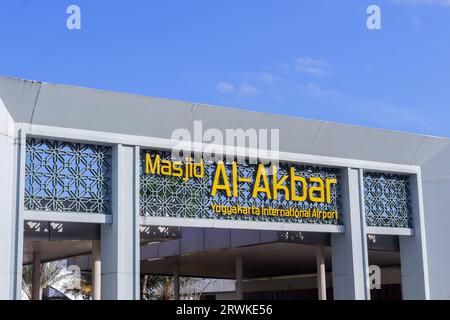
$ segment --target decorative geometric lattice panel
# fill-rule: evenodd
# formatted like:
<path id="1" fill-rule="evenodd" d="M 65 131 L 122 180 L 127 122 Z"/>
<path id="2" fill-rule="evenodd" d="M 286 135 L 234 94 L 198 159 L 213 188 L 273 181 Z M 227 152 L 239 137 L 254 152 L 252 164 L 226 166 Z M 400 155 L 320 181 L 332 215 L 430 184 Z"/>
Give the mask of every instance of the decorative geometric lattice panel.
<path id="1" fill-rule="evenodd" d="M 26 144 L 25 183 L 25 208 L 31 210 L 94 213 L 111 214 L 111 151 L 110 147 L 28 138 Z"/>
<path id="2" fill-rule="evenodd" d="M 364 186 L 365 208 L 366 222 L 367 226 L 388 227 L 411 228 L 412 224 L 409 195 L 409 189 L 408 176 L 402 175 L 397 175 L 385 173 L 364 172 Z"/>
<path id="3" fill-rule="evenodd" d="M 285 194 L 280 192 L 277 200 L 268 199 L 263 192 L 253 199 L 252 195 L 253 182 L 258 166 L 254 164 L 237 164 L 237 176 L 249 182 L 240 182 L 237 197 L 226 197 L 222 191 L 212 197 L 211 192 L 216 167 L 215 163 L 204 161 L 204 178 L 195 178 L 184 180 L 180 177 L 145 173 L 145 158 L 147 153 L 151 154 L 153 160 L 158 153 L 161 159 L 172 160 L 170 152 L 142 150 L 140 166 L 140 214 L 144 216 L 214 219 L 241 220 L 298 223 L 342 224 L 339 198 L 339 183 L 331 185 L 330 202 L 291 201 L 286 199 Z M 265 208 L 307 210 L 335 211 L 339 214 L 337 219 L 323 219 L 315 217 L 301 218 L 297 217 L 252 215 L 224 215 L 211 211 L 212 205 Z M 295 167 L 295 175 L 305 177 L 308 182 L 308 188 L 318 184 L 309 182 L 309 177 L 316 177 L 332 179 L 339 181 L 338 170 L 331 168 L 321 168 L 301 165 L 279 164 L 277 173 L 279 177 L 288 175 L 291 167 Z M 231 175 L 231 163 L 225 163 L 227 176 Z"/>

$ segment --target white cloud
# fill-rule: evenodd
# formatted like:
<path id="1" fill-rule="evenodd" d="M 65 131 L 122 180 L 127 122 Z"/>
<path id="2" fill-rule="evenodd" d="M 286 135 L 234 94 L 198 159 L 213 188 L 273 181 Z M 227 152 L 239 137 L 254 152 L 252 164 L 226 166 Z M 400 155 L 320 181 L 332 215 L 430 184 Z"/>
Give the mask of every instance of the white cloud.
<path id="1" fill-rule="evenodd" d="M 257 88 L 250 84 L 244 83 L 242 84 L 241 84 L 239 88 L 239 92 L 244 95 L 251 96 L 255 96 L 260 94 L 260 92 Z"/>
<path id="2" fill-rule="evenodd" d="M 327 75 L 331 72 L 329 72 L 327 63 L 323 60 L 319 59 L 315 59 L 307 57 L 301 57 L 296 60 L 294 67 L 297 72 L 310 74 L 313 75 Z"/>
<path id="3" fill-rule="evenodd" d="M 222 93 L 231 93 L 235 91 L 235 88 L 233 84 L 226 82 L 220 82 L 217 86 L 217 90 Z"/>
<path id="4" fill-rule="evenodd" d="M 400 4 L 404 4 L 412 6 L 425 5 L 431 5 L 446 6 L 450 6 L 450 0 L 393 0 L 393 2 Z"/>
<path id="5" fill-rule="evenodd" d="M 310 82 L 305 85 L 300 87 L 309 94 L 315 96 L 331 96 L 339 94 L 339 92 L 337 91 L 331 90 L 327 90 L 322 88 L 318 85 L 312 82 Z"/>
<path id="6" fill-rule="evenodd" d="M 238 94 L 244 96 L 256 96 L 260 94 L 260 90 L 259 90 L 254 86 L 248 83 L 243 83 L 236 87 L 234 84 L 227 82 L 219 82 L 216 88 L 220 93 L 229 94 Z"/>
<path id="7" fill-rule="evenodd" d="M 261 81 L 266 84 L 273 84 L 275 82 L 276 78 L 272 73 L 266 72 L 261 72 L 259 76 L 260 81 Z"/>

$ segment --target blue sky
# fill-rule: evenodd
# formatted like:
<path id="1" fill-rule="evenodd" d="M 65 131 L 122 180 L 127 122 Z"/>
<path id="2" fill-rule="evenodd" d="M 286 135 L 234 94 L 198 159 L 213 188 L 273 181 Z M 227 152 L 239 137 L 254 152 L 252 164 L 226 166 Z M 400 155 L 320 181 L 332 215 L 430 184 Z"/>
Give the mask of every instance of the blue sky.
<path id="1" fill-rule="evenodd" d="M 1 0 L 0 5 L 0 75 L 104 89 L 197 102 L 346 123 L 450 137 L 450 0 L 317 0 L 313 1 L 285 0 L 178 0 L 111 0 L 107 1 L 93 0 Z M 369 30 L 366 26 L 366 9 L 372 3 L 381 7 L 382 30 Z M 66 9 L 71 3 L 81 7 L 81 30 L 67 30 L 66 25 Z"/>

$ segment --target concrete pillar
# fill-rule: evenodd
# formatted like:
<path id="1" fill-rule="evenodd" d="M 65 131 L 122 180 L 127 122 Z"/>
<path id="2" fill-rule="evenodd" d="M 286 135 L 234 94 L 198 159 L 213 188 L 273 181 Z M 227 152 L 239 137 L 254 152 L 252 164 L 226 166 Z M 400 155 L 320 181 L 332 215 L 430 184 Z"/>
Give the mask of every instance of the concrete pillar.
<path id="1" fill-rule="evenodd" d="M 101 226 L 101 249 L 102 271 L 101 288 L 102 299 L 111 300 L 129 300 L 133 299 L 138 300 L 140 288 L 139 283 L 139 259 L 138 202 L 139 152 L 137 147 L 123 145 L 119 144 L 113 148 L 112 167 L 112 208 L 113 222 L 110 224 L 105 224 Z"/>
<path id="2" fill-rule="evenodd" d="M 22 210 L 18 210 L 23 207 L 23 188 L 19 188 L 19 182 L 24 180 L 23 178 L 24 166 L 18 164 L 23 164 L 25 159 L 24 154 L 25 148 L 22 144 L 25 140 L 23 135 L 17 135 L 14 125 L 14 121 L 8 112 L 2 100 L 0 99 L 0 180 L 0 280 L 0 300 L 20 299 L 22 288 L 22 265 L 23 243 L 23 225 Z"/>
<path id="3" fill-rule="evenodd" d="M 180 300 L 180 284 L 179 267 L 179 263 L 176 263 L 175 267 L 174 268 L 173 282 L 174 292 L 174 300 Z"/>
<path id="4" fill-rule="evenodd" d="M 92 300 L 100 300 L 101 298 L 101 252 L 100 241 L 98 240 L 93 240 L 92 243 L 92 264 L 91 268 L 92 276 Z"/>
<path id="5" fill-rule="evenodd" d="M 411 175 L 409 182 L 410 190 L 412 218 L 414 230 L 414 236 L 399 236 L 401 263 L 402 283 L 402 297 L 406 300 L 419 300 L 430 299 L 429 278 L 425 237 L 425 227 L 424 223 L 422 197 L 422 188 L 420 174 L 416 175 Z"/>
<path id="6" fill-rule="evenodd" d="M 40 300 L 41 298 L 41 288 L 40 284 L 41 274 L 41 254 L 39 250 L 37 250 L 33 252 L 32 278 L 32 300 Z"/>
<path id="7" fill-rule="evenodd" d="M 346 168 L 341 171 L 342 217 L 345 228 L 345 232 L 341 234 L 332 234 L 331 238 L 333 286 L 334 299 L 339 300 L 345 299 L 352 300 L 359 300 L 370 299 L 370 294 L 368 278 L 367 246 L 364 245 L 366 236 L 364 227 L 362 195 L 362 170 L 350 168 Z"/>
<path id="8" fill-rule="evenodd" d="M 326 292 L 326 272 L 325 267 L 324 246 L 322 245 L 316 245 L 316 253 L 317 273 L 317 277 L 318 299 L 321 300 L 325 300 L 327 299 Z"/>
<path id="9" fill-rule="evenodd" d="M 243 265 L 242 258 L 241 256 L 237 256 L 235 260 L 235 274 L 236 280 L 235 284 L 236 294 L 236 300 L 243 300 Z"/>

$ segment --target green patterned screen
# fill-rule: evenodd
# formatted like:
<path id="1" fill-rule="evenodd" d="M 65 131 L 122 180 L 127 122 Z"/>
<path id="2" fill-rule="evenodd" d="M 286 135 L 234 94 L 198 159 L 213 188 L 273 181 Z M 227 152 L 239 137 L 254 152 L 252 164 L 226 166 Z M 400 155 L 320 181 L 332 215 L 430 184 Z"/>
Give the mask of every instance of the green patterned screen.
<path id="1" fill-rule="evenodd" d="M 25 209 L 39 211 L 94 213 L 111 214 L 111 147 L 83 144 L 32 138 L 28 138 L 26 142 L 25 171 L 25 188 L 24 203 Z"/>
<path id="2" fill-rule="evenodd" d="M 402 175 L 374 172 L 364 172 L 364 190 L 365 206 L 366 226 L 406 228 L 412 228 L 411 206 L 410 202 L 409 179 L 408 175 Z"/>

